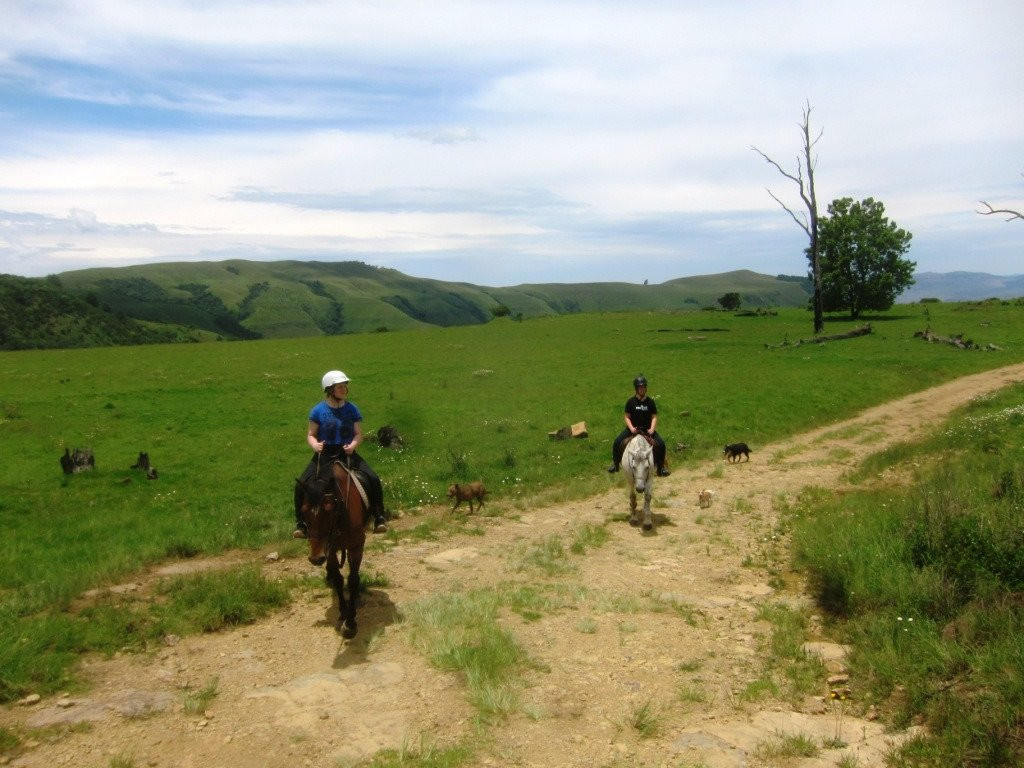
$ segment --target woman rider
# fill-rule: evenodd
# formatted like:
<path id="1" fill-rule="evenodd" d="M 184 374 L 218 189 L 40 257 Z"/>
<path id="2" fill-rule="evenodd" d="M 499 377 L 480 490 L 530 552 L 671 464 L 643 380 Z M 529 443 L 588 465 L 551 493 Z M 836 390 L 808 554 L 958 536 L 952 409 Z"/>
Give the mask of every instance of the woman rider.
<path id="1" fill-rule="evenodd" d="M 638 433 L 646 434 L 653 439 L 653 453 L 657 468 L 657 475 L 663 477 L 671 474 L 665 466 L 666 448 L 664 441 L 656 431 L 657 421 L 657 406 L 654 400 L 647 397 L 647 380 L 641 373 L 633 381 L 635 393 L 626 403 L 624 417 L 625 427 L 615 440 L 612 449 L 613 462 L 607 471 L 611 473 L 618 472 L 627 439 Z"/>
<path id="2" fill-rule="evenodd" d="M 374 521 L 374 532 L 383 532 L 387 530 L 383 504 L 383 494 L 380 478 L 369 465 L 356 451 L 363 438 L 361 413 L 356 405 L 348 400 L 348 378 L 341 370 L 332 370 L 324 374 L 321 383 L 326 398 L 310 410 L 307 442 L 315 453 L 299 481 L 304 482 L 320 474 L 331 476 L 331 464 L 336 460 L 366 477 L 366 489 Z M 297 484 L 295 492 L 296 529 L 292 534 L 294 538 L 307 538 L 306 525 L 301 512 L 302 489 Z"/>

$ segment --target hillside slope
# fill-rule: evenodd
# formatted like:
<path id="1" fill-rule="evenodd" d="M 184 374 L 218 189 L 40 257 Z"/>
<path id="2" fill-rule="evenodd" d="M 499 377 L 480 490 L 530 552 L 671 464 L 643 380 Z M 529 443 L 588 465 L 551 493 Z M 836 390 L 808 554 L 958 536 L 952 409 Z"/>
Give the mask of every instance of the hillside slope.
<path id="1" fill-rule="evenodd" d="M 537 284 L 498 288 L 412 277 L 392 269 L 374 267 L 358 262 L 258 262 L 234 260 L 221 262 L 178 263 L 71 271 L 57 276 L 61 284 L 74 294 L 91 297 L 100 304 L 134 319 L 196 327 L 229 338 L 275 338 L 486 323 L 500 305 L 523 317 L 582 312 L 688 309 L 711 306 L 726 292 L 740 292 L 745 307 L 804 306 L 808 295 L 800 279 L 780 279 L 746 270 L 695 278 L 683 278 L 656 285 L 617 283 Z"/>
<path id="2" fill-rule="evenodd" d="M 976 301 L 990 298 L 1011 299 L 1024 296 L 1024 275 L 1003 276 L 977 272 L 956 271 L 947 273 L 921 272 L 915 274 L 915 283 L 899 297 L 900 303 L 918 301 L 927 298 L 936 298 L 943 301 Z"/>
<path id="3" fill-rule="evenodd" d="M 48 279 L 41 280 L 2 275 L 0 279 L 0 349 L 7 350 L 133 345 L 199 340 L 199 334 L 171 324 L 156 326 L 131 319 L 100 305 L 94 298 L 88 299 L 68 292 L 56 281 Z"/>

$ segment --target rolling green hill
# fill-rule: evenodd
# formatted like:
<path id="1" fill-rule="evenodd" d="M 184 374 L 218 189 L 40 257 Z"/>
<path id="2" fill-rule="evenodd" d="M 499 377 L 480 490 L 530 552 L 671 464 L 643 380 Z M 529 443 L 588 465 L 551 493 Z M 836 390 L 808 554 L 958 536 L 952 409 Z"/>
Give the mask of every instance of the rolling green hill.
<path id="1" fill-rule="evenodd" d="M 172 324 L 157 324 L 141 322 L 99 306 L 96 301 L 67 292 L 54 278 L 32 279 L 0 274 L 0 350 L 31 349 L 53 349 L 150 344 L 168 342 L 199 341 L 203 334 Z"/>
<path id="2" fill-rule="evenodd" d="M 170 263 L 70 271 L 44 279 L 53 291 L 63 288 L 70 296 L 111 316 L 152 328 L 166 329 L 171 337 L 238 339 L 287 338 L 362 332 L 480 324 L 489 321 L 500 307 L 516 318 L 603 311 L 681 310 L 715 306 L 718 298 L 729 291 L 741 294 L 744 308 L 806 306 L 808 293 L 804 278 L 773 277 L 745 270 L 706 276 L 682 278 L 655 285 L 620 283 L 532 284 L 498 288 L 412 277 L 392 269 L 371 266 L 360 262 L 261 262 L 235 260 L 219 262 Z M 42 346 L 61 346 L 57 337 Z M 77 316 L 73 312 L 67 323 L 73 327 Z M 23 312 L 23 308 L 9 307 L 9 311 Z"/>

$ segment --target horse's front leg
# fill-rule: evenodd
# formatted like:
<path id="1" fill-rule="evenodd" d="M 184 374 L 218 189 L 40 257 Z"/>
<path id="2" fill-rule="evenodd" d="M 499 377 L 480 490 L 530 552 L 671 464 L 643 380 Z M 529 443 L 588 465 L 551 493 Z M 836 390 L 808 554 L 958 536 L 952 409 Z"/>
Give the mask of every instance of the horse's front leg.
<path id="1" fill-rule="evenodd" d="M 641 522 L 638 514 L 637 495 L 634 485 L 631 484 L 630 489 L 630 506 L 631 512 L 629 521 L 631 525 L 637 525 Z"/>
<path id="2" fill-rule="evenodd" d="M 651 484 L 649 481 L 645 486 L 644 495 L 643 518 L 643 530 L 648 531 L 652 529 L 653 525 L 651 510 Z"/>
<path id="3" fill-rule="evenodd" d="M 344 593 L 344 577 L 342 573 L 337 550 L 334 546 L 331 546 L 327 552 L 326 567 L 326 582 L 333 590 L 337 599 L 339 614 L 339 618 L 343 616 L 345 612 Z"/>
<path id="4" fill-rule="evenodd" d="M 364 548 L 360 546 L 349 550 L 347 555 L 349 563 L 348 590 L 348 601 L 345 605 L 343 617 L 344 623 L 342 634 L 344 638 L 350 639 L 356 636 L 358 629 L 356 619 L 356 615 L 360 593 L 360 568 Z M 339 592 L 339 610 L 341 610 L 342 602 L 342 596 Z"/>

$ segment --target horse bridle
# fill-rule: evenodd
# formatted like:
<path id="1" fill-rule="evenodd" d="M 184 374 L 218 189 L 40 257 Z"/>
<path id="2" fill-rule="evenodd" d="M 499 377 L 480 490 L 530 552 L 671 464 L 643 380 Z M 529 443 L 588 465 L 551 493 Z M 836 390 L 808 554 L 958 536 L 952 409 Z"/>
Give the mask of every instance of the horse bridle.
<path id="1" fill-rule="evenodd" d="M 653 453 L 653 450 L 655 443 L 654 439 L 649 433 L 637 431 L 634 436 L 639 436 L 643 438 Z M 633 464 L 633 454 L 630 457 L 630 461 L 631 467 Z M 651 464 L 653 465 L 653 454 Z M 648 475 L 650 470 L 650 466 L 648 469 Z"/>
<path id="2" fill-rule="evenodd" d="M 325 491 L 321 498 L 321 502 L 313 508 L 313 513 L 314 517 L 319 514 L 328 498 L 334 499 L 336 505 L 341 502 L 332 491 Z M 346 464 L 342 464 L 346 469 L 346 479 L 345 498 L 347 498 L 351 481 L 351 476 L 350 457 L 346 455 Z M 338 524 L 339 514 L 334 515 L 331 526 L 325 538 L 329 541 L 333 538 Z M 322 457 L 319 452 L 317 455 L 316 478 L 320 478 L 320 460 Z M 309 540 L 319 540 L 324 537 L 315 537 L 307 533 Z M 334 485 L 333 477 L 330 484 Z M 336 459 L 334 461 L 341 461 Z"/>

